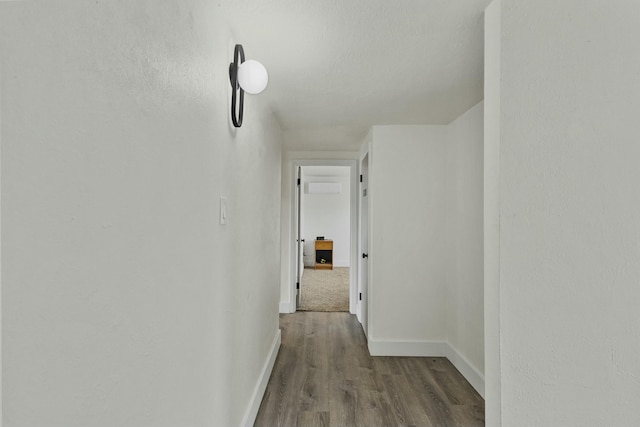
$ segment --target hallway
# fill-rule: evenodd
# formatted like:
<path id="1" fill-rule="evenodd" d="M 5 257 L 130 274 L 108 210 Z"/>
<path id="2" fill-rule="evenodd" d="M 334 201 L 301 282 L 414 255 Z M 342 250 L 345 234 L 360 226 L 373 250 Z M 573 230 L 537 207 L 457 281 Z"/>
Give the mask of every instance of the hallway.
<path id="1" fill-rule="evenodd" d="M 282 344 L 254 426 L 392 426 L 409 425 L 432 426 L 484 426 L 484 401 L 446 358 L 385 357 L 370 357 L 361 327 L 354 316 L 344 313 L 299 312 L 280 316 L 280 327 L 282 331 Z"/>
<path id="2" fill-rule="evenodd" d="M 0 427 L 221 427 L 330 425 L 640 427 L 640 190 L 640 48 L 640 1 L 410 0 L 299 1 L 293 0 L 0 2 Z M 321 229 L 296 237 L 297 166 L 349 167 L 349 231 Z M 349 266 L 349 313 L 341 313 L 296 313 L 300 239 L 333 239 L 333 267 Z M 241 63 L 256 60 L 267 68 L 268 87 L 259 95 L 238 85 Z M 317 183 L 340 184 L 344 196 L 347 183 L 316 173 Z M 317 214 L 332 196 L 318 192 Z M 345 236 L 345 257 L 339 256 L 339 236 Z"/>

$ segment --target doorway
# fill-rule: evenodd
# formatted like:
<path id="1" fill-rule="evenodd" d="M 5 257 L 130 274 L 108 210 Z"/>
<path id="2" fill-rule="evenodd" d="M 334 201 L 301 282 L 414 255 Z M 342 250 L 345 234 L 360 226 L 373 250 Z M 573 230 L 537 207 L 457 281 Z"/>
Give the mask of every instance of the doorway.
<path id="1" fill-rule="evenodd" d="M 355 160 L 299 160 L 293 162 L 292 212 L 293 220 L 292 264 L 293 270 L 292 299 L 295 303 L 294 311 L 302 310 L 311 311 L 346 311 L 355 314 L 356 310 L 357 279 L 358 275 L 357 248 L 357 165 Z M 345 303 L 339 310 L 325 305 L 315 308 L 306 304 L 305 297 L 319 297 L 322 304 L 332 304 L 337 300 Z M 332 299 L 335 295 L 331 293 L 339 286 L 346 294 Z"/>
<path id="2" fill-rule="evenodd" d="M 297 309 L 300 311 L 349 312 L 349 272 L 351 263 L 350 254 L 350 195 L 351 191 L 350 168 L 346 166 L 303 166 L 299 169 L 301 181 L 299 192 L 299 226 L 301 241 L 302 265 Z"/>

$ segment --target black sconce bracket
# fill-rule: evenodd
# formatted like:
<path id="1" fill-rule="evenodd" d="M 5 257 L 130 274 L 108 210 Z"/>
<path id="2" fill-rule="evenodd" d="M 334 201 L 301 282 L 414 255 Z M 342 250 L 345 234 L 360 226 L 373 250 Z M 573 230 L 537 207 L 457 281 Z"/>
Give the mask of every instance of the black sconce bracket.
<path id="1" fill-rule="evenodd" d="M 244 51 L 242 45 L 236 43 L 234 51 L 234 62 L 230 64 L 229 71 L 231 85 L 233 89 L 232 95 L 231 114 L 233 123 L 235 127 L 241 127 L 243 119 L 244 91 L 240 86 L 238 82 L 238 68 L 245 60 Z M 238 91 L 239 93 L 239 103 L 238 100 Z"/>

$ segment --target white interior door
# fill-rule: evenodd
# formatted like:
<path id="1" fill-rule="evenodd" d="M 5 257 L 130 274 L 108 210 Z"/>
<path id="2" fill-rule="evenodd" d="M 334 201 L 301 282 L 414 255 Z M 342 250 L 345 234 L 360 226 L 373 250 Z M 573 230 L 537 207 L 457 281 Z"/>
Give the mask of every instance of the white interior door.
<path id="1" fill-rule="evenodd" d="M 302 290 L 301 281 L 304 267 L 303 260 L 303 248 L 304 242 L 302 238 L 302 168 L 297 166 L 296 181 L 296 202 L 297 216 L 296 220 L 297 222 L 296 231 L 296 280 L 296 311 L 300 304 Z"/>
<path id="2" fill-rule="evenodd" d="M 358 309 L 357 311 L 359 320 L 362 325 L 365 335 L 368 336 L 368 278 L 369 260 L 368 256 L 369 240 L 368 232 L 369 228 L 369 207 L 368 186 L 369 164 L 369 156 L 366 154 L 361 160 L 361 173 L 359 197 L 360 207 L 360 231 L 359 229 L 360 240 L 359 245 L 360 249 L 359 268 Z"/>
<path id="3" fill-rule="evenodd" d="M 300 284 L 304 273 L 304 253 L 305 239 L 304 237 L 306 233 L 305 228 L 305 203 L 307 202 L 304 190 L 305 171 L 303 166 L 300 170 L 300 175 L 299 198 L 300 202 L 299 215 L 299 233 L 298 242 L 299 246 L 298 257 L 298 263 L 300 274 Z M 302 289 L 302 285 L 300 288 Z"/>

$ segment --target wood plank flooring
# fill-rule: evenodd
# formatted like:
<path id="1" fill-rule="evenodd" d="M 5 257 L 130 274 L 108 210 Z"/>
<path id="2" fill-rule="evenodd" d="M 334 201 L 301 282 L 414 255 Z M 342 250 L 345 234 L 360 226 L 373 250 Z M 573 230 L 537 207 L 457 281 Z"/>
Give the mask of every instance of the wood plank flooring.
<path id="1" fill-rule="evenodd" d="M 484 426 L 484 400 L 446 358 L 386 357 L 371 357 L 360 325 L 354 316 L 346 313 L 299 312 L 280 316 L 282 344 L 255 423 L 256 427 L 314 427 L 337 426 L 388 427 L 392 426 L 473 427 Z"/>

